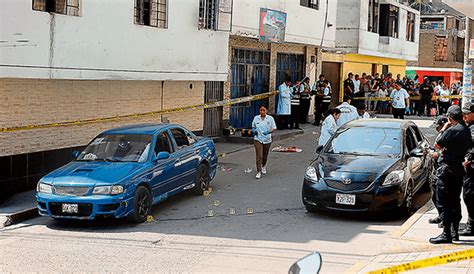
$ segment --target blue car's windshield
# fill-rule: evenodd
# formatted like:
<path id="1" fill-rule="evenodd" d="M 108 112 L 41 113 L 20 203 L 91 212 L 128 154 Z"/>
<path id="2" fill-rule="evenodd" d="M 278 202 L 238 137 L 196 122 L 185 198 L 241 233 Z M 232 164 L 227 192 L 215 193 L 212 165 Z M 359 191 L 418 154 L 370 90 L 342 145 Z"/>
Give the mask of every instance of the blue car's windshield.
<path id="1" fill-rule="evenodd" d="M 152 135 L 138 134 L 112 134 L 108 135 L 100 135 L 89 144 L 76 160 L 79 161 L 97 161 L 120 162 L 143 162 L 147 161 L 153 136 Z"/>
<path id="2" fill-rule="evenodd" d="M 399 129 L 376 128 L 360 127 L 353 127 L 341 130 L 340 130 L 326 147 L 324 152 L 331 154 L 342 154 L 365 155 L 371 155 L 375 156 L 382 155 L 384 156 L 389 155 L 398 155 L 401 151 L 401 144 L 400 140 L 401 134 Z"/>

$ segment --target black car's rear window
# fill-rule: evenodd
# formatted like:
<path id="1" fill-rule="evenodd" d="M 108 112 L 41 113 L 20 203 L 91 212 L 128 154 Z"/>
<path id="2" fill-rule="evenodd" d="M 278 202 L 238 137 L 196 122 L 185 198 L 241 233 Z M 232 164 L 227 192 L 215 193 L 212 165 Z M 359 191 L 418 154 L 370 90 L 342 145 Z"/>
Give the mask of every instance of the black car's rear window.
<path id="1" fill-rule="evenodd" d="M 325 153 L 332 154 L 344 154 L 367 155 L 399 155 L 401 152 L 401 144 L 400 140 L 401 136 L 400 129 L 377 128 L 359 127 L 352 127 L 338 131 L 334 137 L 325 149 Z"/>

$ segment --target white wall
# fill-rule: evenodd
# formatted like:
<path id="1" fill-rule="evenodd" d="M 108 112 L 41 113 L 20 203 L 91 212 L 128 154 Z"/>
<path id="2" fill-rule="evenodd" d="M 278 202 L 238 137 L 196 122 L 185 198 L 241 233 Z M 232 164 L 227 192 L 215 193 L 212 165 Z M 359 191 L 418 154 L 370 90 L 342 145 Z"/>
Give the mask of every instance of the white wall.
<path id="1" fill-rule="evenodd" d="M 248 37 L 258 38 L 259 34 L 260 8 L 266 8 L 281 11 L 287 13 L 287 21 L 285 37 L 285 42 L 296 43 L 320 46 L 322 37 L 326 10 L 326 0 L 320 0 L 319 10 L 309 8 L 301 6 L 299 0 L 234 0 L 234 9 L 232 29 L 232 34 Z M 334 25 L 326 29 L 323 46 L 333 48 L 335 44 L 336 16 L 337 0 L 329 0 L 328 13 L 328 18 L 327 22 Z"/>
<path id="2" fill-rule="evenodd" d="M 212 80 L 225 81 L 227 77 L 228 32 L 197 30 L 199 0 L 168 0 L 168 29 L 134 25 L 134 0 L 81 0 L 81 17 L 61 15 L 32 10 L 32 0 L 0 0 L 0 77 L 18 77 L 68 79 L 119 79 L 142 80 Z M 25 39 L 29 42 L 17 42 Z"/>
<path id="3" fill-rule="evenodd" d="M 394 0 L 382 0 L 381 3 L 387 3 L 400 7 L 399 20 L 399 39 L 387 38 L 388 43 L 382 43 L 379 34 L 368 31 L 368 6 L 369 0 L 338 0 L 338 22 L 336 36 L 336 48 L 348 53 L 356 53 L 366 55 L 407 60 L 410 61 L 416 61 L 418 57 L 418 52 L 420 17 L 419 12 L 401 4 Z M 415 29 L 415 42 L 406 41 L 406 35 L 407 17 L 408 11 L 412 12 L 416 14 Z"/>

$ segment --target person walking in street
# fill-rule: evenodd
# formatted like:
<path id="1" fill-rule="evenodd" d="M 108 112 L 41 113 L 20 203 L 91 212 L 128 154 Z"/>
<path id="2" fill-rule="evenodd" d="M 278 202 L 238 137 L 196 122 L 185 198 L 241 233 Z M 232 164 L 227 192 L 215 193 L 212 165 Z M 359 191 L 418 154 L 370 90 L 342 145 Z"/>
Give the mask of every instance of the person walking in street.
<path id="1" fill-rule="evenodd" d="M 474 146 L 472 145 L 474 142 L 474 105 L 471 105 L 469 109 L 463 110 L 464 116 L 464 120 L 470 130 L 471 134 L 471 146 L 466 155 L 464 165 L 466 172 L 463 182 L 463 199 L 467 209 L 468 213 L 468 220 L 466 226 L 463 230 L 459 232 L 459 235 L 464 236 L 474 236 L 474 161 Z"/>
<path id="2" fill-rule="evenodd" d="M 426 114 L 426 116 L 430 117 L 431 115 L 431 102 L 434 91 L 433 87 L 430 83 L 429 79 L 427 78 L 426 77 L 422 85 L 420 86 L 419 91 L 421 98 L 420 111 L 422 114 Z"/>
<path id="3" fill-rule="evenodd" d="M 401 84 L 397 82 L 396 84 L 395 82 L 395 89 L 391 92 L 390 96 L 392 104 L 392 113 L 395 119 L 404 119 L 404 115 L 407 110 L 407 109 L 410 104 L 409 95 L 406 90 L 402 88 Z"/>
<path id="4" fill-rule="evenodd" d="M 339 127 L 348 122 L 358 119 L 358 113 L 356 107 L 354 107 L 351 103 L 351 97 L 347 96 L 344 97 L 344 102 L 335 108 L 340 109 L 341 113 L 340 117 L 337 121 L 337 124 Z"/>
<path id="5" fill-rule="evenodd" d="M 308 116 L 311 103 L 311 92 L 310 79 L 311 78 L 307 77 L 303 80 L 303 83 L 301 84 L 299 89 L 300 93 L 300 123 L 304 124 L 308 123 L 307 118 Z"/>
<path id="6" fill-rule="evenodd" d="M 291 106 L 290 125 L 290 129 L 301 129 L 299 126 L 301 109 L 300 108 L 301 96 L 299 90 L 300 90 L 300 86 L 298 82 L 296 82 L 295 87 L 292 92 L 291 101 Z"/>
<path id="7" fill-rule="evenodd" d="M 252 131 L 254 135 L 254 145 L 256 153 L 256 166 L 257 170 L 256 179 L 260 179 L 262 175 L 267 173 L 267 169 L 266 167 L 269 153 L 272 141 L 272 134 L 277 128 L 273 117 L 267 114 L 267 107 L 263 105 L 259 109 L 260 114 L 254 117 L 252 124 Z"/>
<path id="8" fill-rule="evenodd" d="M 338 128 L 337 122 L 341 115 L 341 110 L 337 108 L 328 111 L 327 116 L 323 122 L 321 130 L 321 134 L 318 143 L 319 146 L 324 146 L 327 142 L 336 132 Z"/>
<path id="9" fill-rule="evenodd" d="M 291 79 L 288 77 L 279 87 L 278 101 L 277 114 L 279 116 L 280 124 L 281 129 L 288 129 L 289 124 L 289 120 L 291 113 L 291 100 L 292 94 Z"/>
<path id="10" fill-rule="evenodd" d="M 354 93 L 354 88 L 355 90 L 353 79 L 353 74 L 351 71 L 348 75 L 348 77 L 344 82 L 344 96 L 347 96 L 352 97 Z"/>
<path id="11" fill-rule="evenodd" d="M 433 153 L 433 157 L 438 159 L 437 180 L 436 184 L 437 190 L 437 198 L 442 211 L 441 217 L 443 226 L 443 231 L 439 236 L 429 239 L 429 242 L 433 244 L 450 243 L 454 240 L 458 240 L 459 236 L 458 231 L 461 218 L 461 204 L 460 197 L 462 189 L 464 172 L 463 162 L 466 155 L 472 144 L 471 132 L 465 124 L 463 120 L 461 109 L 459 106 L 452 106 L 447 110 L 448 121 L 441 131 L 441 135 L 436 141 L 435 148 L 442 151 L 439 153 Z"/>

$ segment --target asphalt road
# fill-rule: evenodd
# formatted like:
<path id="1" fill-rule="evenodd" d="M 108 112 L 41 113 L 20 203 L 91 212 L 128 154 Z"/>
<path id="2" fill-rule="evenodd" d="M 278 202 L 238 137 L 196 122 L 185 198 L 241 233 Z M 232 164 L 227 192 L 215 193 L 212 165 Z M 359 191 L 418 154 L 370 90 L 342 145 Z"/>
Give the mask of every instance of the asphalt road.
<path id="1" fill-rule="evenodd" d="M 376 216 L 367 216 L 359 214 L 344 215 L 333 213 L 306 214 L 301 202 L 301 187 L 305 169 L 314 156 L 314 152 L 317 142 L 317 136 L 310 130 L 303 135 L 274 144 L 295 145 L 303 149 L 303 153 L 271 153 L 268 168 L 269 174 L 257 181 L 252 173 L 244 172 L 249 168 L 254 169 L 254 150 L 250 148 L 220 159 L 221 169 L 212 184 L 213 190 L 209 197 L 197 196 L 187 193 L 172 198 L 154 207 L 153 211 L 154 221 L 136 225 L 122 221 L 106 220 L 90 222 L 57 222 L 47 218 L 40 217 L 0 230 L 0 271 L 31 271 L 48 272 L 95 271 L 212 272 L 226 273 L 233 272 L 259 272 L 286 273 L 291 265 L 298 259 L 313 251 L 321 251 L 323 258 L 323 273 L 342 273 L 358 262 L 366 260 L 380 252 L 387 237 L 404 222 L 403 218 L 390 213 Z M 422 206 L 428 197 L 428 192 L 417 195 L 417 205 Z M 435 133 L 429 129 L 422 129 L 431 139 Z M 419 121 L 421 126 L 426 127 L 430 121 Z"/>

